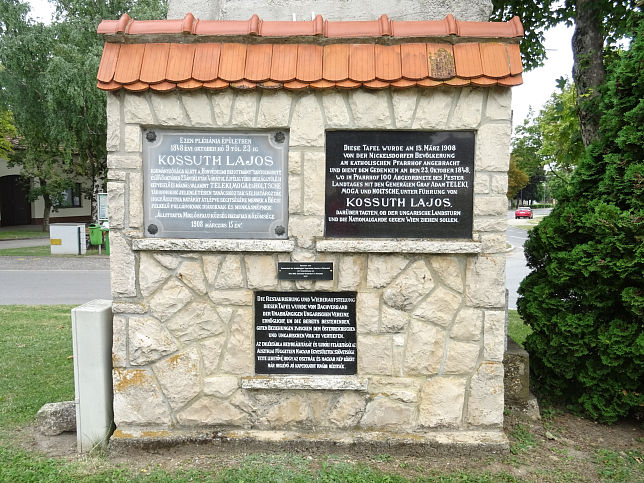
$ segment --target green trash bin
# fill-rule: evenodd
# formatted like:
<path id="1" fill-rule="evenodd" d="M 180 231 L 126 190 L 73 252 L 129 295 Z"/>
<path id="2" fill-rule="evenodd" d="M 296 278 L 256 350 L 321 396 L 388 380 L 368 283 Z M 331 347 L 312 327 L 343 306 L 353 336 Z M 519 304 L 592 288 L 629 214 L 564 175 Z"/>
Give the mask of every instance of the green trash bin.
<path id="1" fill-rule="evenodd" d="M 93 223 L 88 226 L 89 231 L 90 243 L 92 245 L 102 245 L 103 241 L 103 233 L 102 228 L 98 223 Z"/>

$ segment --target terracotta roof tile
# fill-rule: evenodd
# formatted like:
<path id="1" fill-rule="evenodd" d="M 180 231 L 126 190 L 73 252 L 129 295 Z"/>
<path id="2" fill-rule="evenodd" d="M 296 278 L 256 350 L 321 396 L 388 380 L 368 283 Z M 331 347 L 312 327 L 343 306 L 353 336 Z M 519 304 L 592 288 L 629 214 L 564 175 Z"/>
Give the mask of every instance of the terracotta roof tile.
<path id="1" fill-rule="evenodd" d="M 379 20 L 363 22 L 325 22 L 320 15 L 310 22 L 264 22 L 255 15 L 246 21 L 198 21 L 188 14 L 183 20 L 135 22 L 125 15 L 118 21 L 104 21 L 99 27 L 99 32 L 145 39 L 141 43 L 106 42 L 97 76 L 97 87 L 112 91 L 121 88 L 136 92 L 148 89 L 163 92 L 175 89 L 222 89 L 230 87 L 238 89 L 324 89 L 335 88 L 352 89 L 362 86 L 368 89 L 470 85 L 483 86 L 512 86 L 522 83 L 522 67 L 519 46 L 513 38 L 523 32 L 518 18 L 509 22 L 487 23 L 460 22 L 451 16 L 439 21 L 407 22 L 390 21 L 384 14 Z M 285 38 L 296 36 L 295 41 L 247 41 L 243 35 L 266 36 Z M 402 39 L 388 46 L 356 38 L 389 36 Z M 333 37 L 335 41 L 310 43 L 303 40 L 304 36 Z M 489 34 L 497 39 L 464 42 L 456 37 L 483 37 Z M 208 41 L 194 42 L 185 40 L 201 35 L 209 35 Z M 235 35 L 234 39 L 215 41 L 214 37 L 225 37 Z M 153 33 L 157 36 L 146 41 L 145 33 Z"/>

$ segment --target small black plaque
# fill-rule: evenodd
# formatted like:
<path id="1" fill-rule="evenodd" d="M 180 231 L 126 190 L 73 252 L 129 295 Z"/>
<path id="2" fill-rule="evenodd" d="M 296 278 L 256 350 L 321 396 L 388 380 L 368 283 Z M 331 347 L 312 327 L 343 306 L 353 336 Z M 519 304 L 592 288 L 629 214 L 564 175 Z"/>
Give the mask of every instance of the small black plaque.
<path id="1" fill-rule="evenodd" d="M 278 262 L 278 280 L 333 280 L 333 262 Z"/>
<path id="2" fill-rule="evenodd" d="M 328 131 L 326 135 L 326 166 L 325 233 L 327 237 L 396 238 L 471 238 L 473 217 L 474 153 L 475 132 L 367 131 Z"/>
<path id="3" fill-rule="evenodd" d="M 255 292 L 255 373 L 260 374 L 309 374 L 342 375 L 356 374 L 357 366 L 356 331 L 356 292 L 262 292 Z"/>

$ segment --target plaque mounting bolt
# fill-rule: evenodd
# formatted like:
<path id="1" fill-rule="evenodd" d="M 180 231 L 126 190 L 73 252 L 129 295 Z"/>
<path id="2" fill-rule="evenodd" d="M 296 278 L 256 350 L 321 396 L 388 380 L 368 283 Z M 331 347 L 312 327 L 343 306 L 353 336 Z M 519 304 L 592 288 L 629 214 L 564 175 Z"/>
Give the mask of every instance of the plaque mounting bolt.
<path id="1" fill-rule="evenodd" d="M 150 224 L 147 229 L 149 233 L 153 235 L 157 233 L 158 231 L 158 227 L 154 224 Z"/>
<path id="2" fill-rule="evenodd" d="M 276 227 L 275 226 L 275 231 L 276 235 L 280 236 L 284 234 L 286 230 L 285 230 L 284 226 L 280 225 Z"/>
<path id="3" fill-rule="evenodd" d="M 278 143 L 283 143 L 285 140 L 285 135 L 282 131 L 278 132 L 274 135 L 274 140 Z"/>
<path id="4" fill-rule="evenodd" d="M 157 138 L 157 136 L 155 132 L 153 131 L 148 131 L 146 134 L 146 140 L 149 142 L 154 142 Z"/>

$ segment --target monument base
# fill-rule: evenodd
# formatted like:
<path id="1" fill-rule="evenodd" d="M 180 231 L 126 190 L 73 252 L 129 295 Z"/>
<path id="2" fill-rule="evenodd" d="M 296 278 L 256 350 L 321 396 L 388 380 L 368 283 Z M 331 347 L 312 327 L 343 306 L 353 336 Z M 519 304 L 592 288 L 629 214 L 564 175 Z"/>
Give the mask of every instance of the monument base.
<path id="1" fill-rule="evenodd" d="M 368 448 L 376 454 L 384 452 L 394 452 L 413 455 L 437 454 L 466 455 L 479 453 L 502 452 L 509 452 L 509 442 L 503 431 L 499 429 L 472 431 L 455 430 L 420 433 L 364 432 L 357 431 L 339 432 L 313 432 L 258 430 L 220 430 L 214 429 L 210 432 L 202 430 L 172 430 L 147 428 L 127 427 L 115 431 L 110 440 L 110 448 L 116 451 L 129 448 L 150 449 L 161 448 L 189 444 L 218 446 L 222 449 L 242 447 L 248 451 L 263 451 L 276 449 L 315 452 L 349 451 L 358 446 L 363 450 Z"/>

